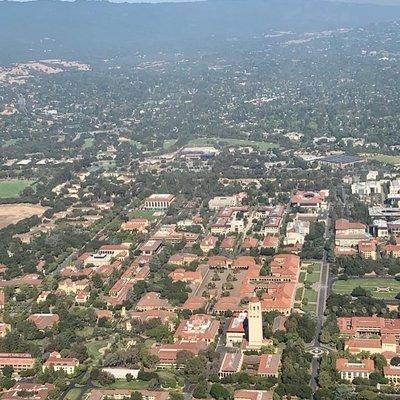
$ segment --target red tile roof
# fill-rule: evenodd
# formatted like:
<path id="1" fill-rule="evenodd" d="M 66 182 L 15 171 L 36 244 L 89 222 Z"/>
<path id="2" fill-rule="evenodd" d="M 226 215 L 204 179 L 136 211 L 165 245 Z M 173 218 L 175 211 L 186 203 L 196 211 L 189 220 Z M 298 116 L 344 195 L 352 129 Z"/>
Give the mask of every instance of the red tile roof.
<path id="1" fill-rule="evenodd" d="M 262 354 L 260 357 L 259 367 L 257 373 L 260 375 L 274 375 L 274 376 L 278 374 L 281 361 L 281 355 L 279 354 Z"/>
<path id="2" fill-rule="evenodd" d="M 51 329 L 51 328 L 59 322 L 59 316 L 56 314 L 47 313 L 49 314 L 33 314 L 28 317 L 28 321 L 33 322 L 39 330 Z"/>
<path id="3" fill-rule="evenodd" d="M 373 372 L 375 367 L 374 365 L 374 361 L 371 359 L 364 359 L 360 362 L 354 363 L 350 362 L 348 359 L 344 358 L 340 358 L 336 360 L 336 369 L 341 372 Z"/>
<path id="4" fill-rule="evenodd" d="M 181 351 L 188 351 L 196 355 L 202 350 L 205 350 L 208 346 L 206 342 L 202 341 L 195 342 L 178 342 L 170 344 L 157 344 L 150 348 L 150 352 L 158 357 L 162 363 L 169 363 L 173 364 L 176 362 L 177 354 Z"/>
<path id="5" fill-rule="evenodd" d="M 234 393 L 234 400 L 273 400 L 273 391 L 257 390 L 236 390 Z"/>
<path id="6" fill-rule="evenodd" d="M 349 220 L 345 219 L 337 219 L 335 223 L 335 230 L 361 230 L 365 231 L 366 229 L 366 225 L 363 224 L 358 222 L 350 222 Z"/>
<path id="7" fill-rule="evenodd" d="M 207 300 L 201 296 L 190 296 L 182 306 L 181 308 L 184 309 L 193 311 L 205 308 L 207 304 Z"/>

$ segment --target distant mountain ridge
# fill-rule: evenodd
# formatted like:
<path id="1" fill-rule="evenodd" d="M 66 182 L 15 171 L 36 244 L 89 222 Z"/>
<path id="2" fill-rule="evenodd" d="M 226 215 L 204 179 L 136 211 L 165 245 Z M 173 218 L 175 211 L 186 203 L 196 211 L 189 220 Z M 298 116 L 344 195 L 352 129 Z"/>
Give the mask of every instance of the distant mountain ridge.
<path id="1" fill-rule="evenodd" d="M 112 3 L 101 1 L 88 1 L 66 2 L 41 0 L 27 3 L 15 2 L 0 2 L 0 63 L 4 63 L 41 57 L 107 57 L 129 51 L 155 51 L 164 49 L 201 48 L 229 38 L 247 38 L 273 30 L 305 32 L 358 26 L 366 24 L 400 19 L 400 7 L 311 0 L 213 0 L 187 3 L 131 4 Z"/>
<path id="2" fill-rule="evenodd" d="M 384 5 L 400 5 L 400 0 L 321 0 L 324 1 L 335 1 L 335 2 L 339 1 L 348 3 L 359 4 L 365 4 Z"/>

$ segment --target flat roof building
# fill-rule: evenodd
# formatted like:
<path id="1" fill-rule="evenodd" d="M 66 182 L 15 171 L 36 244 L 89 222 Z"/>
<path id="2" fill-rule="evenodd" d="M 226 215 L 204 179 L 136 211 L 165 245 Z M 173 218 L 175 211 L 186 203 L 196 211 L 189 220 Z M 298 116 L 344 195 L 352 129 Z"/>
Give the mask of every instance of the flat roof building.
<path id="1" fill-rule="evenodd" d="M 143 208 L 147 210 L 165 210 L 169 208 L 175 199 L 175 196 L 171 194 L 152 194 L 147 198 L 145 199 Z"/>

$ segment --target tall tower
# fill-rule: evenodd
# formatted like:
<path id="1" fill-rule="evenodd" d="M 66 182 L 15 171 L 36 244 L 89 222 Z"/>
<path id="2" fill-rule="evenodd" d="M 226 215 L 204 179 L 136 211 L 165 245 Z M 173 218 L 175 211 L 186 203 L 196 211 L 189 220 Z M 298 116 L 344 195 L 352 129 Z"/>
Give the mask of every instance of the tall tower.
<path id="1" fill-rule="evenodd" d="M 254 297 L 249 301 L 248 318 L 248 336 L 249 340 L 248 347 L 254 349 L 259 349 L 262 347 L 263 343 L 262 315 L 261 304 L 260 300 L 256 297 Z"/>

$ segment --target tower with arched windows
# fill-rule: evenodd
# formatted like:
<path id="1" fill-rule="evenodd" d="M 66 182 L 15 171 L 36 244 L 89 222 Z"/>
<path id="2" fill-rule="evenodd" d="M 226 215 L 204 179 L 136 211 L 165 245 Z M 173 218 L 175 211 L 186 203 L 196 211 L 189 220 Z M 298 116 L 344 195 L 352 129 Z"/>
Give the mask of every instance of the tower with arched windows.
<path id="1" fill-rule="evenodd" d="M 254 349 L 259 349 L 262 347 L 263 343 L 262 315 L 261 302 L 257 297 L 253 297 L 249 302 L 248 315 L 248 347 Z"/>

